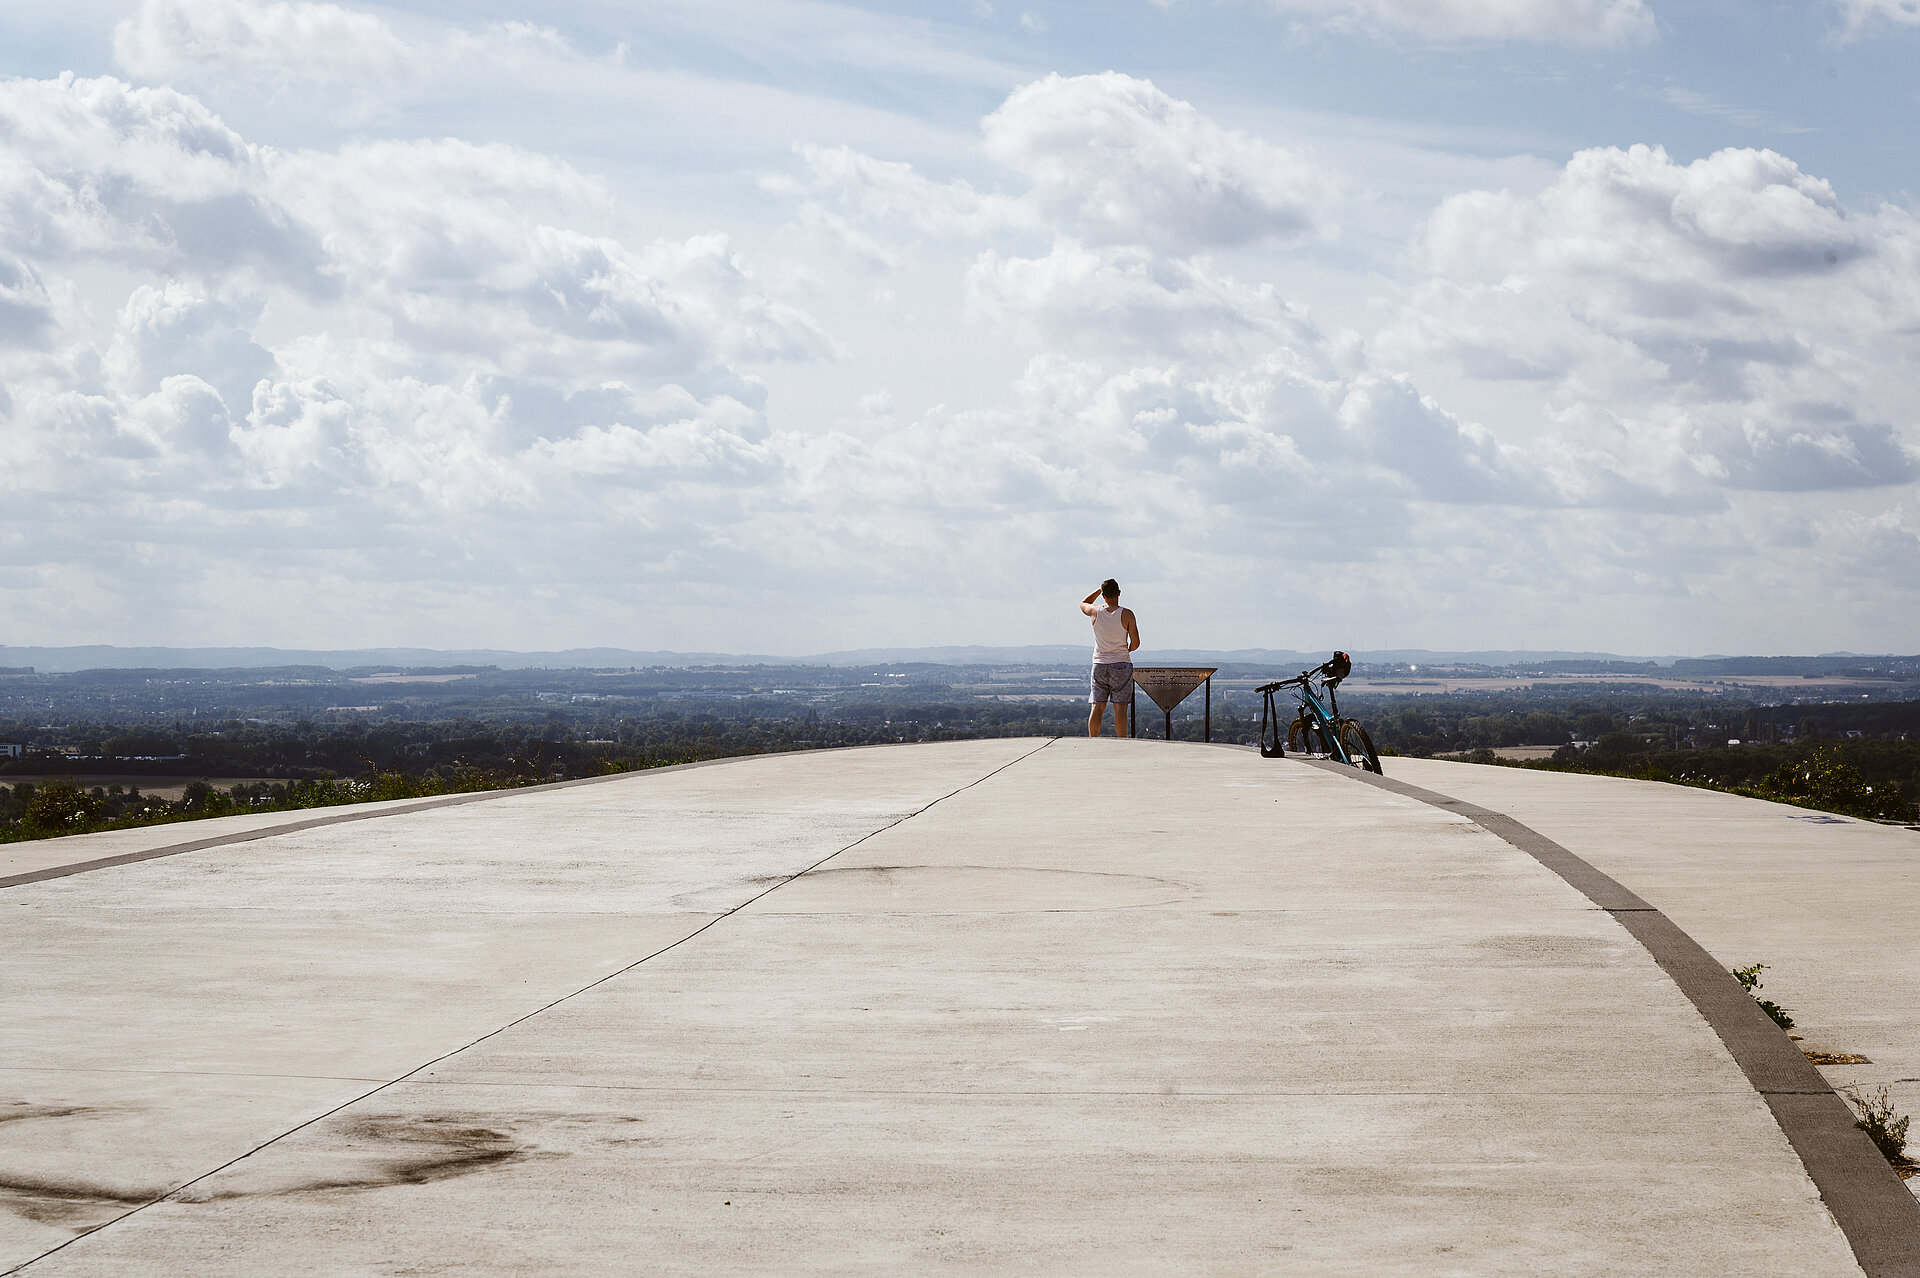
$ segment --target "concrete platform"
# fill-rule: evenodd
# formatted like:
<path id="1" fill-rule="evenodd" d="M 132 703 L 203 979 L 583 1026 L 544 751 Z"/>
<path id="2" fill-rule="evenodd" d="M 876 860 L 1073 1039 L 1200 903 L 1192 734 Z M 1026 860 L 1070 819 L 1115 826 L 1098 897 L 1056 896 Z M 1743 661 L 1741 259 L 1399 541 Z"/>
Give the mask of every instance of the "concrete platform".
<path id="1" fill-rule="evenodd" d="M 1853 1252 L 1772 1113 L 1691 1002 L 1620 923 L 1522 851 L 1459 815 L 1288 759 L 1153 741 L 963 742 L 767 757 L 309 828 L 0 890 L 0 1270 L 34 1274 L 529 1273 L 1860 1274 Z M 1600 814 L 1639 802 L 1551 789 L 1538 798 L 1540 827 L 1616 860 L 1614 873 L 1739 961 L 1774 961 L 1788 1004 L 1823 1005 L 1788 933 L 1734 934 L 1822 886 L 1814 874 L 1715 915 L 1709 899 L 1740 879 L 1633 849 L 1685 815 L 1612 839 Z M 1497 769 L 1389 761 L 1420 786 L 1509 784 Z M 1801 846 L 1783 834 L 1770 863 L 1784 874 Z M 1865 1010 L 1819 1031 L 1861 1038 Z M 1888 1012 L 1885 1053 L 1907 1029 Z"/>

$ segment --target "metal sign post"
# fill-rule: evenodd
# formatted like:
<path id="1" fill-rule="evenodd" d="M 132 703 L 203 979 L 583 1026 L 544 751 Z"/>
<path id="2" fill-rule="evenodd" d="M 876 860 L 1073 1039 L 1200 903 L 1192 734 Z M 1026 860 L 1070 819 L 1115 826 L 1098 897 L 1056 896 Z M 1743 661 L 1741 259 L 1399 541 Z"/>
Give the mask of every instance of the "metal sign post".
<path id="1" fill-rule="evenodd" d="M 1137 705 L 1137 691 L 1141 689 L 1163 710 L 1165 739 L 1171 740 L 1171 712 L 1196 688 L 1205 688 L 1205 715 L 1204 740 L 1211 742 L 1211 677 L 1219 668 L 1207 667 L 1135 667 L 1134 674 L 1135 697 L 1129 706 Z M 1139 736 L 1137 715 L 1132 715 L 1130 735 Z"/>

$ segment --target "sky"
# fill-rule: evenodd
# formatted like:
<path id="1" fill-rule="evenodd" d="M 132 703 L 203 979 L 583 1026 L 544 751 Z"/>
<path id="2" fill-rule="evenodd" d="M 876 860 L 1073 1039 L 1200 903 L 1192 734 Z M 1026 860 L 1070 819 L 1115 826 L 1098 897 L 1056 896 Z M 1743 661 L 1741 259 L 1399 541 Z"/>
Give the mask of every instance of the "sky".
<path id="1" fill-rule="evenodd" d="M 879 646 L 1079 642 L 1079 598 L 1113 575 L 1152 648 L 1560 649 L 1655 654 L 1914 651 L 1920 603 L 1920 0 L 1104 0 L 1100 3 L 425 0 L 392 6 L 250 0 L 7 0 L 0 27 L 0 643 L 668 649 L 798 654 Z"/>

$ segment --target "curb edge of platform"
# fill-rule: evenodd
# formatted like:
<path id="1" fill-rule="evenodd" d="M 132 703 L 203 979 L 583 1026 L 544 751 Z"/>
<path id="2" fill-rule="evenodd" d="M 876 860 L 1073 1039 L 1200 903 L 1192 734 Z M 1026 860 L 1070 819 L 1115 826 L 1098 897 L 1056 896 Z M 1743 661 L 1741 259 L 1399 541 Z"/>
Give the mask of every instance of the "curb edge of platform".
<path id="1" fill-rule="evenodd" d="M 1853 1111 L 1724 966 L 1659 909 L 1561 845 L 1507 815 L 1402 781 L 1327 760 L 1301 759 L 1303 763 L 1463 816 L 1539 862 L 1616 919 L 1646 950 L 1709 1024 L 1763 1101 L 1800 1160 L 1868 1278 L 1920 1278 L 1920 1204 L 1854 1121 Z"/>

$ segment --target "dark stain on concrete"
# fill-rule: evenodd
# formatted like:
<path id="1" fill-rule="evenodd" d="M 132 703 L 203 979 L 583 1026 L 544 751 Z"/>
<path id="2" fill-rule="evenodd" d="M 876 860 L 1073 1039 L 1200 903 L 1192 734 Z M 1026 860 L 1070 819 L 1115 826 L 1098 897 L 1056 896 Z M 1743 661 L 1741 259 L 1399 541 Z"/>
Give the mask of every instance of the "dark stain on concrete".
<path id="1" fill-rule="evenodd" d="M 55 1176 L 39 1177 L 27 1175 L 0 1175 L 0 1192 L 43 1198 L 50 1198 L 81 1202 L 112 1203 L 139 1203 L 151 1201 L 165 1192 L 158 1190 L 131 1190 L 117 1189 L 68 1178 Z"/>
<path id="2" fill-rule="evenodd" d="M 112 1187 L 63 1177 L 0 1174 L 0 1205 L 16 1215 L 39 1223 L 82 1230 L 94 1226 L 128 1208 L 152 1202 L 166 1191 L 159 1189 L 131 1189 Z"/>
<path id="3" fill-rule="evenodd" d="M 208 1199 L 249 1197 L 261 1192 L 276 1196 L 331 1190 L 352 1190 L 432 1183 L 536 1157 L 553 1157 L 559 1155 L 541 1154 L 522 1144 L 512 1133 L 462 1115 L 376 1115 L 350 1120 L 331 1134 L 341 1143 L 331 1149 L 331 1171 L 262 1191 L 241 1186 L 225 1192 L 215 1189 Z"/>
<path id="4" fill-rule="evenodd" d="M 15 1215 L 44 1224 L 76 1228 L 90 1227 L 126 1208 L 150 1202 L 164 1193 L 164 1189 L 109 1186 L 67 1176 L 0 1172 L 0 1207 Z M 88 1106 L 9 1101 L 0 1104 L 0 1124 L 41 1120 L 81 1119 L 107 1111 Z"/>
<path id="5" fill-rule="evenodd" d="M 444 1116 L 392 1116 L 361 1119 L 348 1128 L 348 1136 L 384 1146 L 392 1183 L 424 1184 L 523 1159 L 530 1151 L 523 1148 L 511 1133 L 475 1124 L 471 1119 Z"/>
<path id="6" fill-rule="evenodd" d="M 37 1119 L 60 1118 L 87 1114 L 95 1111 L 90 1107 L 41 1105 L 16 1101 L 0 1106 L 0 1123 Z"/>

